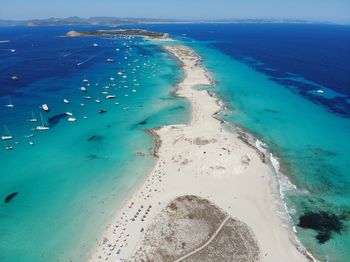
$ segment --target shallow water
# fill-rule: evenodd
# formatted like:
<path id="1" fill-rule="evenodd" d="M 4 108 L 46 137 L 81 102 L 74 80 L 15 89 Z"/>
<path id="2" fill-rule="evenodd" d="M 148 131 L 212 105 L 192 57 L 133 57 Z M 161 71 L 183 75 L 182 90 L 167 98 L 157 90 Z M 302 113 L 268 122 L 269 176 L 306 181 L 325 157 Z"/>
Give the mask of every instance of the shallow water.
<path id="1" fill-rule="evenodd" d="M 11 64 L 1 62 L 2 84 L 12 84 L 6 77 L 15 70 L 20 79 L 13 83 L 12 102 L 16 106 L 12 109 L 3 107 L 8 101 L 8 96 L 2 96 L 1 101 L 0 123 L 7 125 L 15 139 L 8 141 L 1 141 L 0 157 L 1 161 L 0 190 L 0 261 L 64 261 L 85 261 L 96 241 L 116 210 L 148 173 L 154 164 L 154 159 L 151 154 L 153 146 L 152 138 L 146 133 L 146 129 L 170 123 L 186 123 L 188 119 L 188 105 L 186 101 L 171 97 L 172 87 L 181 76 L 177 63 L 157 46 L 136 38 L 130 39 L 118 38 L 112 39 L 90 38 L 59 38 L 55 36 L 64 34 L 70 28 L 18 28 L 19 32 L 12 37 L 12 33 L 6 36 L 12 41 L 7 46 L 16 45 L 16 53 L 1 53 L 7 60 L 16 61 Z M 46 120 L 52 119 L 50 131 L 39 132 L 31 129 L 40 123 L 39 106 L 44 103 L 48 103 L 51 109 L 49 113 L 41 112 Z M 39 43 L 47 48 L 38 56 L 41 46 L 31 50 L 25 43 Z M 88 92 L 83 94 L 79 89 L 83 84 L 82 79 L 89 79 L 91 85 L 87 86 Z M 72 112 L 77 121 L 69 123 L 64 115 L 66 111 Z M 19 193 L 7 204 L 3 203 L 3 199 L 14 191 Z M 38 123 L 25 122 L 33 111 L 38 118 Z M 107 100 L 102 92 L 116 95 L 115 99 Z M 3 148 L 8 145 L 13 145 L 14 149 L 9 152 Z M 64 60 L 63 54 L 70 54 L 65 61 L 57 61 L 54 57 Z M 42 68 L 33 68 L 27 65 L 32 62 Z M 106 63 L 107 58 L 114 58 L 116 63 Z M 64 97 L 71 101 L 69 105 L 63 103 Z M 105 114 L 98 114 L 99 109 L 108 110 Z M 78 61 L 88 61 L 83 65 L 77 66 Z M 36 134 L 30 138 L 22 137 L 29 134 Z M 83 98 L 84 95 L 92 96 L 89 100 Z M 95 48 L 91 46 L 95 42 L 100 45 Z M 26 32 L 22 40 L 17 37 Z M 32 75 L 28 72 L 20 74 L 26 70 L 32 70 Z M 78 52 L 80 56 L 74 57 L 74 52 Z M 139 156 L 138 152 L 142 152 L 146 156 Z M 94 102 L 98 97 L 101 103 Z M 35 145 L 28 145 L 31 140 Z M 80 103 L 86 104 L 81 108 Z"/>
<path id="2" fill-rule="evenodd" d="M 229 109 L 221 115 L 223 119 L 240 126 L 252 133 L 267 144 L 272 152 L 279 157 L 282 171 L 296 187 L 290 186 L 284 178 L 281 182 L 281 187 L 289 212 L 296 226 L 297 234 L 303 245 L 323 261 L 350 261 L 350 246 L 349 216 L 350 210 L 350 178 L 349 174 L 350 162 L 350 91 L 349 87 L 350 81 L 348 73 L 350 66 L 350 27 L 333 25 L 228 25 L 212 24 L 210 25 L 148 25 L 144 27 L 154 30 L 169 32 L 192 47 L 203 57 L 204 63 L 218 83 L 215 92 L 222 97 Z"/>

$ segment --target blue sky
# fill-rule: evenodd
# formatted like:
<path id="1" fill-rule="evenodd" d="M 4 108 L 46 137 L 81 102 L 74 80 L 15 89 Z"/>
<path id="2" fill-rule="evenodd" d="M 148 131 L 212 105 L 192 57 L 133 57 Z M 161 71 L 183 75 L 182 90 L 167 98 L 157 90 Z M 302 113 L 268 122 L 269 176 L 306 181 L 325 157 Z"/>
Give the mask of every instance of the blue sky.
<path id="1" fill-rule="evenodd" d="M 54 0 L 0 0 L 0 19 L 24 19 L 73 16 L 89 17 L 94 16 L 134 17 L 157 18 L 200 19 L 219 19 L 242 18 L 278 18 L 303 19 L 321 21 L 343 22 L 350 23 L 350 0 Z"/>

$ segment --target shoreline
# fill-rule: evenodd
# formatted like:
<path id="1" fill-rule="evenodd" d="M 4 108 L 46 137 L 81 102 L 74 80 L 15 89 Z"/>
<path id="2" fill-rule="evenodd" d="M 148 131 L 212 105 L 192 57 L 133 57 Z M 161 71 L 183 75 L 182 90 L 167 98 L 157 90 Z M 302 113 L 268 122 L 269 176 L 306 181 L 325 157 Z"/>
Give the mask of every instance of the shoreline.
<path id="1" fill-rule="evenodd" d="M 182 69 L 185 73 L 184 79 L 176 85 L 174 96 L 189 99 L 191 107 L 191 122 L 187 125 L 172 125 L 150 130 L 156 143 L 153 152 L 157 159 L 152 173 L 145 177 L 144 181 L 114 218 L 115 224 L 108 227 L 101 242 L 91 257 L 90 261 L 116 261 L 129 258 L 133 253 L 142 239 L 143 233 L 151 222 L 153 217 L 173 198 L 182 194 L 193 192 L 212 201 L 234 217 L 238 217 L 250 226 L 257 237 L 262 254 L 266 254 L 261 261 L 277 261 L 284 257 L 288 261 L 304 261 L 313 260 L 305 249 L 301 248 L 295 235 L 290 227 L 292 223 L 289 219 L 287 225 L 279 214 L 283 201 L 280 195 L 276 195 L 279 185 L 271 163 L 263 163 L 257 147 L 242 140 L 238 132 L 231 133 L 223 129 L 226 122 L 217 118 L 216 115 L 222 111 L 224 105 L 219 98 L 207 91 L 191 89 L 199 85 L 215 86 L 215 82 L 210 79 L 209 72 L 200 65 L 202 60 L 191 48 L 184 46 L 163 46 L 164 50 L 173 55 L 181 64 Z M 169 144 L 179 141 L 183 139 L 185 143 L 191 140 L 182 136 L 193 135 L 196 131 L 200 134 L 189 142 L 192 144 L 198 142 L 199 150 L 208 145 L 213 152 L 218 153 L 220 149 L 216 148 L 216 133 L 226 142 L 222 145 L 232 144 L 232 149 L 227 149 L 230 156 L 226 156 L 220 168 L 206 173 L 202 171 L 203 178 L 198 177 L 198 174 L 181 179 L 173 172 L 166 172 L 162 174 L 163 169 L 180 172 L 181 164 L 168 164 L 169 154 L 174 155 L 176 149 L 169 148 Z M 238 203 L 234 200 L 229 200 L 227 195 L 222 196 L 219 192 L 212 189 L 210 183 L 217 184 L 217 191 L 221 187 L 227 187 L 227 183 L 232 183 L 233 188 L 236 181 L 239 185 L 236 189 L 242 192 L 234 192 L 235 198 L 243 198 L 245 203 Z M 127 214 L 141 203 L 154 207 L 143 221 L 133 222 Z M 269 218 L 263 223 L 246 213 L 255 213 L 257 208 Z M 201 138 L 202 134 L 199 129 L 204 127 L 211 127 L 207 135 L 213 135 L 210 143 L 204 144 L 206 140 Z M 226 166 L 234 169 L 240 166 L 233 175 L 219 169 L 223 168 L 227 169 Z M 186 166 L 193 161 L 204 165 L 208 162 L 201 160 L 187 160 Z M 195 189 L 197 182 L 202 183 L 206 189 Z M 255 174 L 258 170 L 265 178 L 262 184 L 259 176 Z M 160 185 L 154 186 L 152 181 L 156 179 L 160 180 Z M 265 227 L 273 231 L 278 237 L 269 234 Z M 251 190 L 249 181 L 254 183 L 256 190 Z M 262 200 L 254 193 L 261 190 Z M 242 164 L 242 157 L 246 157 L 248 164 Z M 191 144 L 185 154 L 191 155 Z M 153 192 L 158 196 L 157 200 L 150 196 Z M 185 190 L 181 187 L 187 182 L 188 184 Z M 282 250 L 276 251 L 276 246 L 280 246 Z M 174 188 L 174 183 L 179 183 L 178 188 Z M 252 206 L 250 197 L 256 202 Z M 230 151 L 237 151 L 233 157 Z M 252 135 L 243 131 L 247 135 L 255 139 Z M 166 180 L 166 185 L 162 184 L 162 179 Z M 208 110 L 202 106 L 210 105 Z M 201 152 L 196 148 L 195 154 Z M 205 110 L 201 113 L 197 108 Z M 233 166 L 230 162 L 237 162 Z M 177 157 L 183 158 L 180 153 Z M 114 254 L 120 250 L 119 255 Z M 118 240 L 122 239 L 122 245 Z M 224 155 L 221 150 L 220 156 Z M 238 128 L 233 124 L 234 129 Z M 250 177 L 247 179 L 241 176 Z M 172 140 L 173 136 L 177 140 Z M 149 189 L 149 194 L 145 193 Z M 273 224 L 270 220 L 274 220 Z"/>

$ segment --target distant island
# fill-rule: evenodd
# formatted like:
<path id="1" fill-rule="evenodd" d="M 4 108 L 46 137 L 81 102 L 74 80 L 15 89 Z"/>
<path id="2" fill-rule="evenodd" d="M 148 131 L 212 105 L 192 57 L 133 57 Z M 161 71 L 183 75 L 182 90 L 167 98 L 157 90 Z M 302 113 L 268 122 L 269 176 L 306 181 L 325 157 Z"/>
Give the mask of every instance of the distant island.
<path id="1" fill-rule="evenodd" d="M 54 26 L 77 25 L 88 25 L 111 26 L 117 26 L 127 24 L 152 24 L 169 23 L 173 24 L 190 23 L 299 23 L 303 24 L 307 23 L 317 23 L 311 21 L 306 20 L 284 19 L 231 19 L 197 20 L 162 19 L 142 18 L 127 18 L 105 17 L 96 17 L 84 18 L 73 16 L 74 17 L 60 18 L 55 18 L 53 17 L 45 19 L 17 20 L 8 20 L 0 19 L 0 26 Z M 318 23 L 328 23 L 330 22 L 319 21 Z"/>
<path id="2" fill-rule="evenodd" d="M 86 31 L 70 31 L 65 35 L 70 37 L 87 36 L 104 36 L 119 35 L 140 36 L 149 38 L 154 39 L 166 39 L 168 36 L 168 34 L 137 29 L 128 29 L 124 30 L 106 30 Z"/>

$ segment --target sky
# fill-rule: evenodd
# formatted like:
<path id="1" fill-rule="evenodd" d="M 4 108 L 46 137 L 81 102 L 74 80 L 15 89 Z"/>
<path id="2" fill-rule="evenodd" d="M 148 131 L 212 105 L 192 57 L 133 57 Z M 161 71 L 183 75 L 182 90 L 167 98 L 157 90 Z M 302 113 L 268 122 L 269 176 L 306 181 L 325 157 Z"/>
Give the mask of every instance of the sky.
<path id="1" fill-rule="evenodd" d="M 345 23 L 350 23 L 350 0 L 54 0 L 0 0 L 0 19 L 14 19 L 18 20 L 25 19 L 56 17 L 62 18 L 72 16 L 88 17 L 97 16 L 129 17 L 142 18 L 181 19 L 208 19 L 243 19 L 248 18 L 259 19 L 263 18 L 290 19 L 302 19 L 314 21 L 325 21 Z"/>

